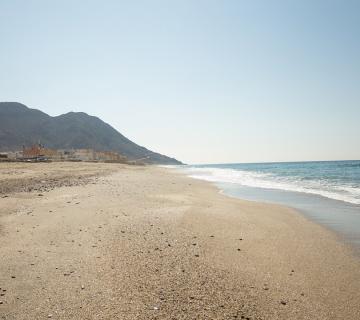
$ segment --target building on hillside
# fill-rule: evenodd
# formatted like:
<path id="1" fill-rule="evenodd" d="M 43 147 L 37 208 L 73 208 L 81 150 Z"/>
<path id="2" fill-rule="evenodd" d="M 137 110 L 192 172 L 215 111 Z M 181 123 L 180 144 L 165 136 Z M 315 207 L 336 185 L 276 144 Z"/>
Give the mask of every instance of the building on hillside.
<path id="1" fill-rule="evenodd" d="M 96 152 L 92 149 L 75 149 L 73 155 L 73 156 L 75 160 L 86 161 L 95 161 L 96 159 Z"/>
<path id="2" fill-rule="evenodd" d="M 52 160 L 56 161 L 57 160 L 61 160 L 61 155 L 58 150 L 57 150 L 46 148 L 39 143 L 27 148 L 23 147 L 22 155 L 23 156 L 19 157 L 25 160 Z"/>
<path id="3" fill-rule="evenodd" d="M 0 155 L 0 161 L 15 161 L 22 158 L 22 152 L 18 151 L 10 151 L 6 152 L 1 152 Z"/>
<path id="4" fill-rule="evenodd" d="M 32 159 L 37 157 L 42 156 L 41 148 L 40 144 L 38 145 L 31 145 L 33 146 L 26 148 L 24 145 L 22 155 L 24 159 Z"/>
<path id="5" fill-rule="evenodd" d="M 110 162 L 114 162 L 127 163 L 127 157 L 123 156 L 118 153 L 110 151 L 96 151 L 92 149 L 71 149 L 69 150 L 65 149 L 55 150 L 46 148 L 40 144 L 36 144 L 32 146 L 27 148 L 23 148 L 21 159 L 26 160 L 41 160 L 64 161 L 83 161 Z"/>
<path id="6" fill-rule="evenodd" d="M 90 161 L 111 162 L 127 162 L 127 157 L 123 156 L 118 153 L 110 151 L 96 151 L 92 149 L 75 149 L 73 154 L 73 158 L 77 160 L 84 161 Z"/>
<path id="7" fill-rule="evenodd" d="M 8 153 L 7 151 L 8 159 L 13 160 L 19 159 L 22 158 L 22 151 L 9 151 Z"/>
<path id="8" fill-rule="evenodd" d="M 111 162 L 119 162 L 123 163 L 127 162 L 127 158 L 125 156 L 121 155 L 118 153 L 110 151 L 105 151 L 103 152 L 96 152 L 96 160 L 100 161 Z"/>

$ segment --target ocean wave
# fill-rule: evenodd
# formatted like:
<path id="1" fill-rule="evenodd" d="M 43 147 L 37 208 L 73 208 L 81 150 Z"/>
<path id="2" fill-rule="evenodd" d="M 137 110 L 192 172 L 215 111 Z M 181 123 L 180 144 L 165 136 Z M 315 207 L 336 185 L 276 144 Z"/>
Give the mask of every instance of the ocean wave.
<path id="1" fill-rule="evenodd" d="M 314 180 L 292 176 L 280 176 L 270 173 L 233 169 L 214 168 L 208 167 L 204 168 L 190 167 L 185 169 L 188 175 L 193 178 L 214 182 L 220 182 L 236 184 L 244 186 L 259 188 L 283 190 L 286 191 L 299 192 L 317 195 L 332 199 L 359 205 L 360 203 L 360 188 L 356 186 L 339 185 L 325 179 L 319 180 Z"/>

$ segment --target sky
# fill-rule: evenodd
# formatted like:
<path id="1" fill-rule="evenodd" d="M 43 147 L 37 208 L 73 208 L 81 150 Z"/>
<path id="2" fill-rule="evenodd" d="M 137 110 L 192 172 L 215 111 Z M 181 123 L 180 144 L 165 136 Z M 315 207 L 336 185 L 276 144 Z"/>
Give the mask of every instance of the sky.
<path id="1" fill-rule="evenodd" d="M 82 111 L 99 117 L 133 141 L 150 149 L 176 158 L 187 163 L 218 163 L 360 159 L 360 1 L 342 0 L 262 1 L 226 0 L 122 1 L 118 0 L 96 1 L 0 0 L 0 101 L 18 101 L 30 107 L 39 109 L 53 116 L 72 111 Z"/>

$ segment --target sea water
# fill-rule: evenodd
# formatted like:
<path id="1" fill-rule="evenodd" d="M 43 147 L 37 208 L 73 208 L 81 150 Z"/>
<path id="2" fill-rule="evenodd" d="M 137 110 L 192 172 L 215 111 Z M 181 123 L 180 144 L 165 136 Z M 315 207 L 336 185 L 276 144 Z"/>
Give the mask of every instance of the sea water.
<path id="1" fill-rule="evenodd" d="M 310 218 L 337 232 L 344 239 L 359 249 L 360 245 L 360 161 L 339 161 L 268 163 L 230 164 L 198 165 L 182 166 L 181 168 L 188 175 L 194 178 L 215 182 L 225 194 L 243 199 L 282 204 L 297 209 Z"/>

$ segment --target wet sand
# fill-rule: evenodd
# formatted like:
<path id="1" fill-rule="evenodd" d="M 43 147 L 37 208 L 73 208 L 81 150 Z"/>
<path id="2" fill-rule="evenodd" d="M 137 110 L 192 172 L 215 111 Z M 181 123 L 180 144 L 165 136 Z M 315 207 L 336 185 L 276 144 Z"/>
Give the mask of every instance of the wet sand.
<path id="1" fill-rule="evenodd" d="M 279 206 L 239 200 L 221 195 L 215 187 L 205 182 L 190 179 L 180 174 L 163 168 L 126 166 L 113 164 L 51 163 L 47 164 L 0 164 L 0 319 L 227 319 L 360 319 L 360 263 L 348 248 L 322 227 L 309 221 L 293 210 Z"/>

